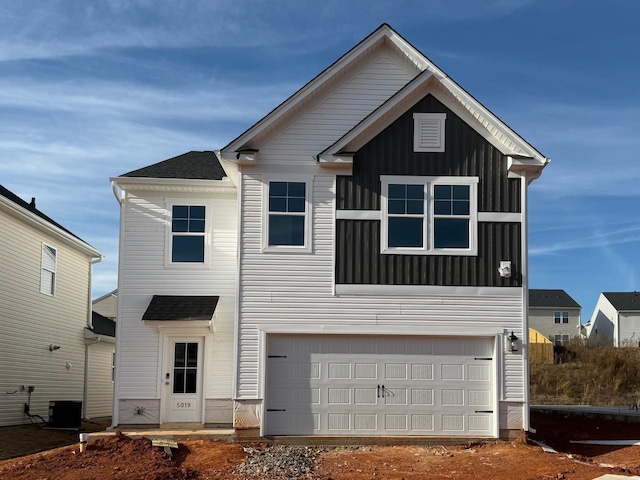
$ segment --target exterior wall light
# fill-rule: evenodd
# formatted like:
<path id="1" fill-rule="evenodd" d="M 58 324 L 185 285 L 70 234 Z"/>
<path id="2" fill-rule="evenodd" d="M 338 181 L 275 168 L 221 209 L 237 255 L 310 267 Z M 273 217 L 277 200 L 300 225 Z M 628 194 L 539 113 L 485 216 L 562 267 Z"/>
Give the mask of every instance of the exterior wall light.
<path id="1" fill-rule="evenodd" d="M 62 346 L 51 344 L 49 346 L 49 351 L 59 350 L 61 347 Z"/>
<path id="2" fill-rule="evenodd" d="M 515 332 L 511 331 L 507 338 L 508 344 L 508 348 L 509 352 L 517 352 L 518 350 L 518 343 L 517 345 L 518 337 L 513 333 Z"/>

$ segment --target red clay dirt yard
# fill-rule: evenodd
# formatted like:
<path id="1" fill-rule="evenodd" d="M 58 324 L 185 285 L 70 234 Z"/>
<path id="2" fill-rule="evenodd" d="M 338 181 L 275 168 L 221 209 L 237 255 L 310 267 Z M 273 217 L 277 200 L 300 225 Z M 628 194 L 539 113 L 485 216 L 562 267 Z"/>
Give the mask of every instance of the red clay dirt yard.
<path id="1" fill-rule="evenodd" d="M 640 439 L 640 425 L 587 417 L 534 413 L 531 418 L 537 433 L 513 442 L 492 442 L 471 443 L 452 446 L 344 446 L 336 447 L 318 446 L 306 447 L 256 443 L 246 444 L 207 440 L 181 441 L 171 460 L 167 458 L 162 448 L 156 447 L 147 439 L 133 439 L 121 433 L 93 442 L 82 455 L 76 445 L 60 448 L 33 455 L 0 461 L 0 478 L 16 480 L 134 480 L 276 479 L 369 480 L 374 478 L 416 480 L 454 479 L 531 480 L 591 480 L 605 474 L 640 475 L 640 446 L 606 447 L 571 443 L 571 440 L 606 439 Z M 530 440 L 542 441 L 560 452 L 556 454 L 546 453 Z"/>

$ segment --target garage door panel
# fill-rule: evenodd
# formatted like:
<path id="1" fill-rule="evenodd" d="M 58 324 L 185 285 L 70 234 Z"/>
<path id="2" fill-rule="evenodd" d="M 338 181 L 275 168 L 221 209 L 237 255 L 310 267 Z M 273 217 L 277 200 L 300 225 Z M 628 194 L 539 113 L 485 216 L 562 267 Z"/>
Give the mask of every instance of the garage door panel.
<path id="1" fill-rule="evenodd" d="M 445 339 L 429 337 L 371 337 L 315 335 L 276 335 L 267 337 L 266 408 L 265 433 L 276 435 L 301 435 L 318 434 L 341 435 L 430 435 L 495 436 L 496 404 L 493 371 L 493 339 Z"/>

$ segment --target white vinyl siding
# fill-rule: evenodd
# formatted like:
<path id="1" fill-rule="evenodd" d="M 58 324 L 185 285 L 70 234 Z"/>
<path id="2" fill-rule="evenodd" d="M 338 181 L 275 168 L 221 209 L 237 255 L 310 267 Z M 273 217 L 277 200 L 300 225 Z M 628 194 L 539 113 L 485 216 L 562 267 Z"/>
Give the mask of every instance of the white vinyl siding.
<path id="1" fill-rule="evenodd" d="M 275 256 L 262 254 L 260 230 L 262 191 L 260 176 L 243 176 L 243 213 L 241 243 L 241 299 L 239 346 L 239 364 L 236 396 L 241 399 L 261 398 L 260 371 L 265 368 L 260 359 L 260 344 L 261 332 L 304 333 L 349 333 L 463 336 L 490 336 L 513 330 L 519 338 L 523 338 L 522 289 L 502 289 L 503 294 L 456 293 L 420 296 L 402 295 L 334 295 L 334 250 L 334 219 L 335 177 L 328 175 L 316 175 L 313 182 L 313 194 L 314 254 L 306 256 L 286 254 Z M 520 353 L 505 355 L 503 365 L 505 380 L 500 393 L 502 400 L 524 401 L 523 359 Z"/>
<path id="2" fill-rule="evenodd" d="M 115 349 L 115 343 L 100 341 L 100 342 L 89 345 L 88 365 L 87 404 L 85 408 L 85 417 L 89 418 L 108 417 L 112 415 L 113 409 L 113 395 L 112 368 L 113 357 Z"/>
<path id="3" fill-rule="evenodd" d="M 23 406 L 28 400 L 26 391 L 21 391 L 20 387 L 32 385 L 35 389 L 32 394 L 30 412 L 48 419 L 48 402 L 52 400 L 83 401 L 84 382 L 85 345 L 83 335 L 88 319 L 90 257 L 50 234 L 32 226 L 28 221 L 9 215 L 0 208 L 0 217 L 3 227 L 0 231 L 0 246 L 3 273 L 0 277 L 0 320 L 2 327 L 0 338 L 0 372 L 0 392 L 17 392 L 0 395 L 0 426 L 31 423 L 23 413 Z M 42 243 L 55 246 L 57 250 L 57 279 L 55 296 L 41 294 L 39 288 L 42 270 Z M 49 351 L 49 344 L 60 345 L 60 350 Z"/>
<path id="4" fill-rule="evenodd" d="M 336 90 L 332 92 L 320 103 L 305 114 L 293 125 L 276 138 L 271 143 L 260 150 L 259 156 L 261 164 L 285 163 L 309 163 L 317 154 L 336 141 L 405 85 L 419 72 L 409 74 L 401 59 L 394 53 L 388 52 L 380 55 Z"/>
<path id="5" fill-rule="evenodd" d="M 191 268 L 175 265 L 165 269 L 165 198 L 146 193 L 144 197 L 128 193 L 120 229 L 126 232 L 120 260 L 123 280 L 118 292 L 120 306 L 118 352 L 119 367 L 117 391 L 119 399 L 160 399 L 160 357 L 161 353 L 160 336 L 155 326 L 147 325 L 141 319 L 154 295 L 220 295 L 213 322 L 215 333 L 205 340 L 210 350 L 210 364 L 205 366 L 205 398 L 231 398 L 233 335 L 235 300 L 237 209 L 235 193 L 195 194 L 173 199 L 174 203 L 203 202 L 203 196 L 211 207 L 210 268 Z M 137 423 L 141 417 L 133 417 Z M 123 412 L 121 418 L 128 418 Z"/>

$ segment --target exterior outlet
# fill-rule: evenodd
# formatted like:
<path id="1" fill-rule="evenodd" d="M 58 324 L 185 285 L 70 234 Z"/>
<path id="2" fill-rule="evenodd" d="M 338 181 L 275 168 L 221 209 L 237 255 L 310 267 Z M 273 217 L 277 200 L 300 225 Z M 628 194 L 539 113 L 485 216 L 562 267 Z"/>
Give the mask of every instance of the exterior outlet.
<path id="1" fill-rule="evenodd" d="M 144 415 L 144 407 L 135 407 L 135 414 L 138 415 Z"/>

